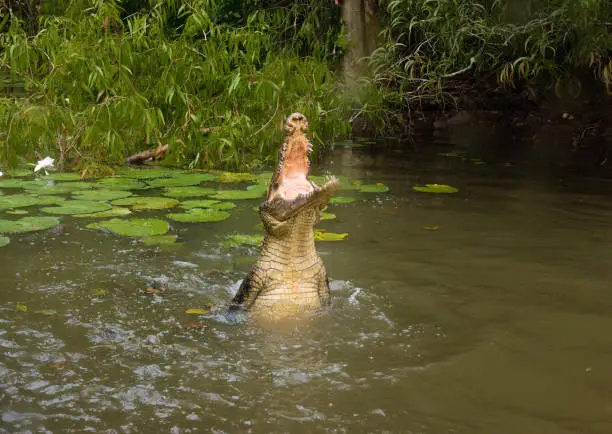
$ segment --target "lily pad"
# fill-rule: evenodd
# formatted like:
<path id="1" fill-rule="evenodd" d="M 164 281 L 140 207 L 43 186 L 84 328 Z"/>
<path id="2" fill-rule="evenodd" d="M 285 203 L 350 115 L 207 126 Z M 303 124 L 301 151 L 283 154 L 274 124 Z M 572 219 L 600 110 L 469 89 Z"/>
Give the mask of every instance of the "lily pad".
<path id="1" fill-rule="evenodd" d="M 230 217 L 230 213 L 225 211 L 206 208 L 195 208 L 191 209 L 184 213 L 173 213 L 167 214 L 167 217 L 173 220 L 180 222 L 216 222 L 224 220 Z"/>
<path id="2" fill-rule="evenodd" d="M 44 178 L 59 181 L 81 181 L 82 177 L 79 173 L 70 172 L 68 173 L 52 173 Z"/>
<path id="3" fill-rule="evenodd" d="M 40 196 L 38 197 L 39 201 L 38 205 L 52 205 L 57 204 L 66 200 L 66 198 L 61 196 L 47 195 L 43 195 L 45 196 Z"/>
<path id="4" fill-rule="evenodd" d="M 221 243 L 224 248 L 229 248 L 242 246 L 255 247 L 259 247 L 263 243 L 264 237 L 263 235 L 255 234 L 233 234 L 225 237 L 225 240 Z"/>
<path id="5" fill-rule="evenodd" d="M 439 184 L 427 184 L 424 186 L 413 186 L 413 190 L 420 192 L 431 193 L 438 193 L 445 194 L 458 193 L 459 189 L 447 185 Z"/>
<path id="6" fill-rule="evenodd" d="M 129 215 L 133 213 L 129 209 L 120 207 L 113 207 L 109 210 L 95 213 L 79 214 L 72 215 L 72 217 L 81 218 L 102 218 L 119 217 Z"/>
<path id="7" fill-rule="evenodd" d="M 220 190 L 215 194 L 210 197 L 215 199 L 228 200 L 238 200 L 255 199 L 260 198 L 264 196 L 265 192 L 259 189 L 254 189 L 250 190 Z"/>
<path id="8" fill-rule="evenodd" d="M 0 197 L 0 209 L 8 209 L 12 208 L 25 207 L 39 204 L 40 200 L 36 197 L 31 195 L 17 194 L 19 195 L 12 195 L 4 196 Z"/>
<path id="9" fill-rule="evenodd" d="M 56 226 L 61 221 L 55 217 L 44 217 L 24 217 L 18 220 L 4 220 L 0 219 L 0 233 L 18 233 L 45 230 Z"/>
<path id="10" fill-rule="evenodd" d="M 237 207 L 237 205 L 232 202 L 223 202 L 219 203 L 209 207 L 210 208 L 218 210 L 228 210 L 233 209 Z"/>
<path id="11" fill-rule="evenodd" d="M 132 193 L 127 191 L 115 190 L 92 190 L 90 191 L 81 191 L 72 193 L 73 198 L 79 200 L 102 201 L 106 201 L 120 199 L 128 197 L 132 195 Z"/>
<path id="12" fill-rule="evenodd" d="M 378 184 L 368 184 L 360 185 L 359 187 L 359 191 L 365 193 L 383 193 L 388 191 L 389 189 L 387 186 L 381 183 L 376 183 Z"/>
<path id="13" fill-rule="evenodd" d="M 172 208 L 179 204 L 179 200 L 164 197 L 148 196 L 135 196 L 133 197 L 119 199 L 112 201 L 112 205 L 129 206 L 134 210 L 157 209 L 163 209 Z"/>
<path id="14" fill-rule="evenodd" d="M 202 208 L 210 208 L 220 210 L 226 210 L 235 208 L 237 206 L 231 202 L 222 202 L 218 200 L 210 200 L 204 199 L 202 200 L 191 200 L 185 201 L 180 203 L 180 207 L 185 209 Z"/>
<path id="15" fill-rule="evenodd" d="M 118 175 L 125 178 L 141 179 L 142 180 L 170 177 L 178 172 L 175 170 L 163 168 L 143 168 L 141 169 L 135 168 L 124 167 L 114 172 Z"/>
<path id="16" fill-rule="evenodd" d="M 317 241 L 340 241 L 345 239 L 349 234 L 347 233 L 336 233 L 328 232 L 321 230 L 315 230 L 314 233 L 314 239 Z"/>
<path id="17" fill-rule="evenodd" d="M 14 179 L 4 179 L 0 181 L 0 188 L 34 188 L 46 185 L 45 181 L 32 180 Z"/>
<path id="18" fill-rule="evenodd" d="M 146 188 L 148 186 L 146 184 L 137 180 L 131 178 L 115 177 L 101 179 L 101 180 L 94 184 L 98 187 L 103 188 L 125 190 L 137 190 Z"/>
<path id="19" fill-rule="evenodd" d="M 0 247 L 2 247 L 8 245 L 10 242 L 10 238 L 4 236 L 0 236 Z"/>
<path id="20" fill-rule="evenodd" d="M 336 215 L 332 213 L 322 212 L 321 217 L 321 221 L 336 219 Z"/>
<path id="21" fill-rule="evenodd" d="M 200 308 L 190 308 L 185 311 L 186 314 L 195 315 L 204 315 L 209 313 L 209 310 L 204 309 Z"/>
<path id="22" fill-rule="evenodd" d="M 61 182 L 56 184 L 49 184 L 49 183 L 35 187 L 28 187 L 28 192 L 38 195 L 46 195 L 65 194 L 70 193 L 81 190 L 90 189 L 94 186 L 90 183 L 80 182 Z"/>
<path id="23" fill-rule="evenodd" d="M 341 196 L 335 196 L 330 199 L 329 203 L 332 204 L 347 204 L 355 201 L 357 200 L 353 197 Z"/>
<path id="24" fill-rule="evenodd" d="M 166 188 L 166 191 L 162 193 L 162 196 L 177 198 L 190 197 L 198 197 L 209 196 L 215 194 L 216 190 L 209 188 L 204 188 L 196 186 L 187 186 L 185 187 L 172 187 Z"/>
<path id="25" fill-rule="evenodd" d="M 135 237 L 142 237 L 160 235 L 166 234 L 169 230 L 169 225 L 166 221 L 158 219 L 137 219 L 125 220 L 117 218 L 93 223 L 86 226 L 87 228 L 94 229 L 105 229 L 116 234 L 121 235 Z"/>
<path id="26" fill-rule="evenodd" d="M 194 173 L 192 174 L 181 174 L 175 175 L 169 178 L 154 179 L 146 182 L 151 187 L 175 187 L 194 186 L 198 185 L 202 182 L 207 181 L 213 181 L 217 179 L 216 175 L 208 174 L 204 174 Z"/>
<path id="27" fill-rule="evenodd" d="M 224 183 L 235 183 L 246 182 L 250 183 L 254 182 L 258 182 L 260 178 L 259 175 L 248 173 L 223 172 L 219 177 L 218 181 Z"/>
<path id="28" fill-rule="evenodd" d="M 94 213 L 109 210 L 112 208 L 108 203 L 102 202 L 79 200 L 67 200 L 53 207 L 45 207 L 41 208 L 42 211 L 49 214 L 62 215 L 66 215 L 90 213 Z"/>
<path id="29" fill-rule="evenodd" d="M 155 236 L 151 236 L 145 237 L 141 240 L 144 244 L 148 246 L 161 245 L 170 245 L 175 244 L 178 236 L 176 235 L 157 235 Z"/>

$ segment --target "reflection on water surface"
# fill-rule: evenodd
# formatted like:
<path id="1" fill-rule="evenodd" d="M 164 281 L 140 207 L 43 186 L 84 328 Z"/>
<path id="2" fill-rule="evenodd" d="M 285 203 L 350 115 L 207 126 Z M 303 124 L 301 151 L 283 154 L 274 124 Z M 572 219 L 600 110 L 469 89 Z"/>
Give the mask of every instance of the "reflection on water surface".
<path id="1" fill-rule="evenodd" d="M 0 249 L 0 392 L 1 432 L 259 432 L 560 433 L 612 433 L 612 335 L 612 271 L 609 266 L 612 212 L 609 183 L 597 180 L 565 179 L 523 173 L 520 161 L 508 168 L 501 164 L 471 164 L 453 156 L 412 154 L 391 151 L 371 156 L 366 150 L 339 148 L 321 170 L 388 185 L 391 190 L 351 204 L 329 207 L 338 217 L 321 224 L 326 230 L 350 233 L 346 241 L 317 245 L 332 279 L 333 310 L 316 318 L 259 328 L 227 320 L 223 310 L 256 256 L 247 249 L 222 250 L 218 242 L 229 232 L 253 233 L 259 217 L 251 210 L 256 201 L 243 201 L 227 221 L 205 224 L 172 224 L 185 244 L 171 249 L 147 247 L 130 239 L 85 229 L 83 221 L 64 217 L 62 230 L 14 236 L 10 245 Z M 411 191 L 413 184 L 444 183 L 460 188 L 456 195 L 434 196 Z M 210 314 L 200 317 L 185 314 L 185 309 L 215 304 Z M 158 295 L 145 293 L 147 286 L 162 292 Z"/>

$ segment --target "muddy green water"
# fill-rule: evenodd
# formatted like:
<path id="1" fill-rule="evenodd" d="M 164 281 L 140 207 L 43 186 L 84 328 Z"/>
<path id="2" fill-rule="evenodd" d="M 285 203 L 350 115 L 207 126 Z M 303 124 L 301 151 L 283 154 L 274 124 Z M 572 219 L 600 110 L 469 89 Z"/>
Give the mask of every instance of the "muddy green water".
<path id="1" fill-rule="evenodd" d="M 258 201 L 242 201 L 229 219 L 220 223 L 172 224 L 185 243 L 172 249 L 146 247 L 134 240 L 84 228 L 87 222 L 64 216 L 62 229 L 11 237 L 11 244 L 0 249 L 0 432 L 64 433 L 327 432 L 478 433 L 612 433 L 612 228 L 612 185 L 602 180 L 553 176 L 525 170 L 523 165 L 477 164 L 457 158 L 393 150 L 372 156 L 365 150 L 339 148 L 322 167 L 333 173 L 388 184 L 389 193 L 364 196 L 361 202 L 330 207 L 338 218 L 320 225 L 330 231 L 351 233 L 344 242 L 317 244 L 330 274 L 334 306 L 330 314 L 261 328 L 227 321 L 222 312 L 255 257 L 250 250 L 221 251 L 220 236 L 233 231 L 252 233 L 259 219 L 251 209 Z M 415 183 L 446 183 L 460 188 L 459 194 L 432 196 L 410 190 Z M 211 313 L 202 317 L 184 314 L 186 309 L 216 303 Z M 164 291 L 159 297 L 143 293 L 148 285 Z M 55 309 L 53 316 L 33 312 L 38 309 Z M 29 306 L 25 313 L 14 308 L 18 304 Z"/>

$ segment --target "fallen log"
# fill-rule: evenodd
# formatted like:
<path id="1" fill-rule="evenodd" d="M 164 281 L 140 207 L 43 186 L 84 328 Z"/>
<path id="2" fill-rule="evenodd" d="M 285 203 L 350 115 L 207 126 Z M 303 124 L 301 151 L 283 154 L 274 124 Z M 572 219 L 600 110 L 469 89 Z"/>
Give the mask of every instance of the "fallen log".
<path id="1" fill-rule="evenodd" d="M 168 145 L 161 145 L 135 154 L 131 156 L 126 158 L 126 163 L 133 165 L 139 164 L 143 164 L 147 162 L 160 160 L 164 158 L 168 150 Z"/>

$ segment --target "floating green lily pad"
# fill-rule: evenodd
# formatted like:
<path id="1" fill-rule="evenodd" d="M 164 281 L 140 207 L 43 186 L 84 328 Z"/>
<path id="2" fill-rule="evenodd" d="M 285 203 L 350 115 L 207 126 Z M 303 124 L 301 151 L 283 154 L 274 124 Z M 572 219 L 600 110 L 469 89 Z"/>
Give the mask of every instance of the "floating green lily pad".
<path id="1" fill-rule="evenodd" d="M 440 193 L 444 194 L 457 193 L 459 189 L 447 185 L 439 184 L 427 184 L 424 186 L 413 186 L 413 190 L 420 192 L 431 193 Z"/>
<path id="2" fill-rule="evenodd" d="M 73 198 L 79 200 L 102 201 L 106 201 L 120 199 L 128 197 L 132 195 L 133 193 L 127 191 L 115 190 L 92 190 L 90 191 L 81 191 L 72 193 Z"/>
<path id="3" fill-rule="evenodd" d="M 66 215 L 79 214 L 92 213 L 104 211 L 111 209 L 111 205 L 107 203 L 103 202 L 76 200 L 67 200 L 54 207 L 44 207 L 40 209 L 46 213 L 58 215 Z"/>
<path id="4" fill-rule="evenodd" d="M 131 178 L 115 177 L 101 179 L 94 185 L 101 188 L 125 190 L 137 190 L 147 188 L 146 184 L 137 180 Z"/>
<path id="5" fill-rule="evenodd" d="M 28 192 L 38 195 L 50 195 L 71 193 L 75 191 L 90 189 L 94 186 L 90 183 L 80 182 L 61 182 L 56 184 L 48 184 L 40 185 L 37 187 L 28 187 Z"/>
<path id="6" fill-rule="evenodd" d="M 34 188 L 46 185 L 45 181 L 34 180 L 12 179 L 4 179 L 0 181 L 0 188 Z"/>
<path id="7" fill-rule="evenodd" d="M 139 179 L 143 180 L 170 177 L 178 172 L 175 170 L 163 168 L 136 168 L 122 167 L 114 172 L 122 177 L 127 178 Z"/>
<path id="8" fill-rule="evenodd" d="M 181 202 L 179 206 L 184 209 L 201 208 L 210 208 L 214 205 L 222 203 L 222 202 L 218 200 L 213 200 L 204 199 L 200 200 L 189 200 Z"/>
<path id="9" fill-rule="evenodd" d="M 7 214 L 16 215 L 24 215 L 28 214 L 28 211 L 20 209 L 15 209 L 17 210 L 13 210 L 7 211 Z"/>
<path id="10" fill-rule="evenodd" d="M 236 208 L 237 206 L 235 203 L 231 202 L 220 202 L 220 203 L 213 205 L 208 208 L 210 208 L 218 210 L 228 210 Z"/>
<path id="11" fill-rule="evenodd" d="M 321 217 L 321 221 L 336 219 L 336 215 L 332 213 L 322 212 Z"/>
<path id="12" fill-rule="evenodd" d="M 82 177 L 79 173 L 70 172 L 72 173 L 52 173 L 44 178 L 59 181 L 81 181 Z"/>
<path id="13" fill-rule="evenodd" d="M 359 191 L 365 193 L 383 193 L 388 191 L 389 189 L 387 186 L 381 183 L 376 183 L 378 184 L 369 184 L 359 185 Z"/>
<path id="14" fill-rule="evenodd" d="M 335 196 L 330 199 L 329 203 L 332 204 L 346 204 L 351 203 L 356 201 L 357 200 L 353 197 L 341 196 Z"/>
<path id="15" fill-rule="evenodd" d="M 221 244 L 224 248 L 229 248 L 242 246 L 255 247 L 259 247 L 263 243 L 264 239 L 264 235 L 254 234 L 233 234 L 225 237 L 225 238 Z"/>
<path id="16" fill-rule="evenodd" d="M 72 215 L 72 217 L 81 218 L 102 218 L 119 217 L 129 215 L 133 213 L 127 208 L 117 207 L 113 207 L 109 210 L 95 213 L 79 214 Z"/>
<path id="17" fill-rule="evenodd" d="M 0 236 L 0 247 L 2 247 L 8 245 L 10 242 L 10 238 L 4 236 Z"/>
<path id="18" fill-rule="evenodd" d="M 176 235 L 157 235 L 155 236 L 151 236 L 145 237 L 141 240 L 144 244 L 148 246 L 159 245 L 170 245 L 175 244 L 178 236 Z"/>
<path id="19" fill-rule="evenodd" d="M 185 312 L 186 314 L 195 315 L 205 315 L 209 313 L 209 310 L 200 308 L 187 308 Z"/>
<path id="20" fill-rule="evenodd" d="M 207 181 L 213 181 L 217 179 L 216 175 L 208 174 L 193 173 L 191 174 L 178 174 L 168 178 L 154 179 L 146 182 L 151 187 L 175 187 L 194 186 L 198 185 L 202 182 Z"/>
<path id="21" fill-rule="evenodd" d="M 14 233 L 29 232 L 49 229 L 56 226 L 61 221 L 55 217 L 48 217 L 24 217 L 18 220 L 4 220 L 0 219 L 0 233 Z"/>
<path id="22" fill-rule="evenodd" d="M 40 196 L 38 197 L 39 201 L 38 205 L 52 205 L 57 204 L 66 200 L 66 198 L 61 196 L 47 195 L 43 195 L 45 196 Z"/>
<path id="23" fill-rule="evenodd" d="M 25 207 L 39 204 L 39 200 L 36 196 L 19 194 L 17 195 L 12 195 L 4 196 L 0 197 L 0 209 L 8 209 L 12 208 Z"/>
<path id="24" fill-rule="evenodd" d="M 86 226 L 87 228 L 94 229 L 105 229 L 119 235 L 134 237 L 142 237 L 160 235 L 166 234 L 169 230 L 169 225 L 166 221 L 158 219 L 133 219 L 129 220 L 117 219 L 113 219 L 92 223 Z"/>
<path id="25" fill-rule="evenodd" d="M 129 206 L 134 210 L 157 209 L 163 209 L 172 208 L 179 204 L 179 201 L 175 199 L 165 197 L 149 196 L 135 196 L 111 201 L 112 205 Z"/>
<path id="26" fill-rule="evenodd" d="M 253 189 L 251 190 L 220 190 L 215 194 L 210 197 L 215 199 L 228 200 L 241 200 L 254 199 L 261 198 L 266 192 L 259 189 Z"/>
<path id="27" fill-rule="evenodd" d="M 340 241 L 345 239 L 349 234 L 347 233 L 336 233 L 328 232 L 321 230 L 315 230 L 314 233 L 314 239 L 317 241 Z"/>
<path id="28" fill-rule="evenodd" d="M 190 197 L 198 197 L 209 196 L 216 193 L 216 190 L 209 188 L 204 188 L 196 186 L 187 186 L 185 187 L 172 187 L 166 188 L 165 192 L 162 193 L 162 196 L 177 198 Z"/>
<path id="29" fill-rule="evenodd" d="M 231 202 L 222 202 L 218 200 L 210 200 L 204 199 L 202 200 L 189 200 L 181 202 L 179 206 L 184 209 L 203 208 L 210 208 L 220 210 L 227 210 L 235 208 L 237 206 Z"/>
<path id="30" fill-rule="evenodd" d="M 216 222 L 224 220 L 230 217 L 230 213 L 225 211 L 207 208 L 195 208 L 183 213 L 173 213 L 167 214 L 167 217 L 173 220 L 180 222 Z"/>
<path id="31" fill-rule="evenodd" d="M 259 175 L 248 173 L 223 172 L 219 177 L 218 181 L 224 183 L 234 183 L 247 182 L 249 183 L 254 182 L 258 182 L 260 178 Z"/>

